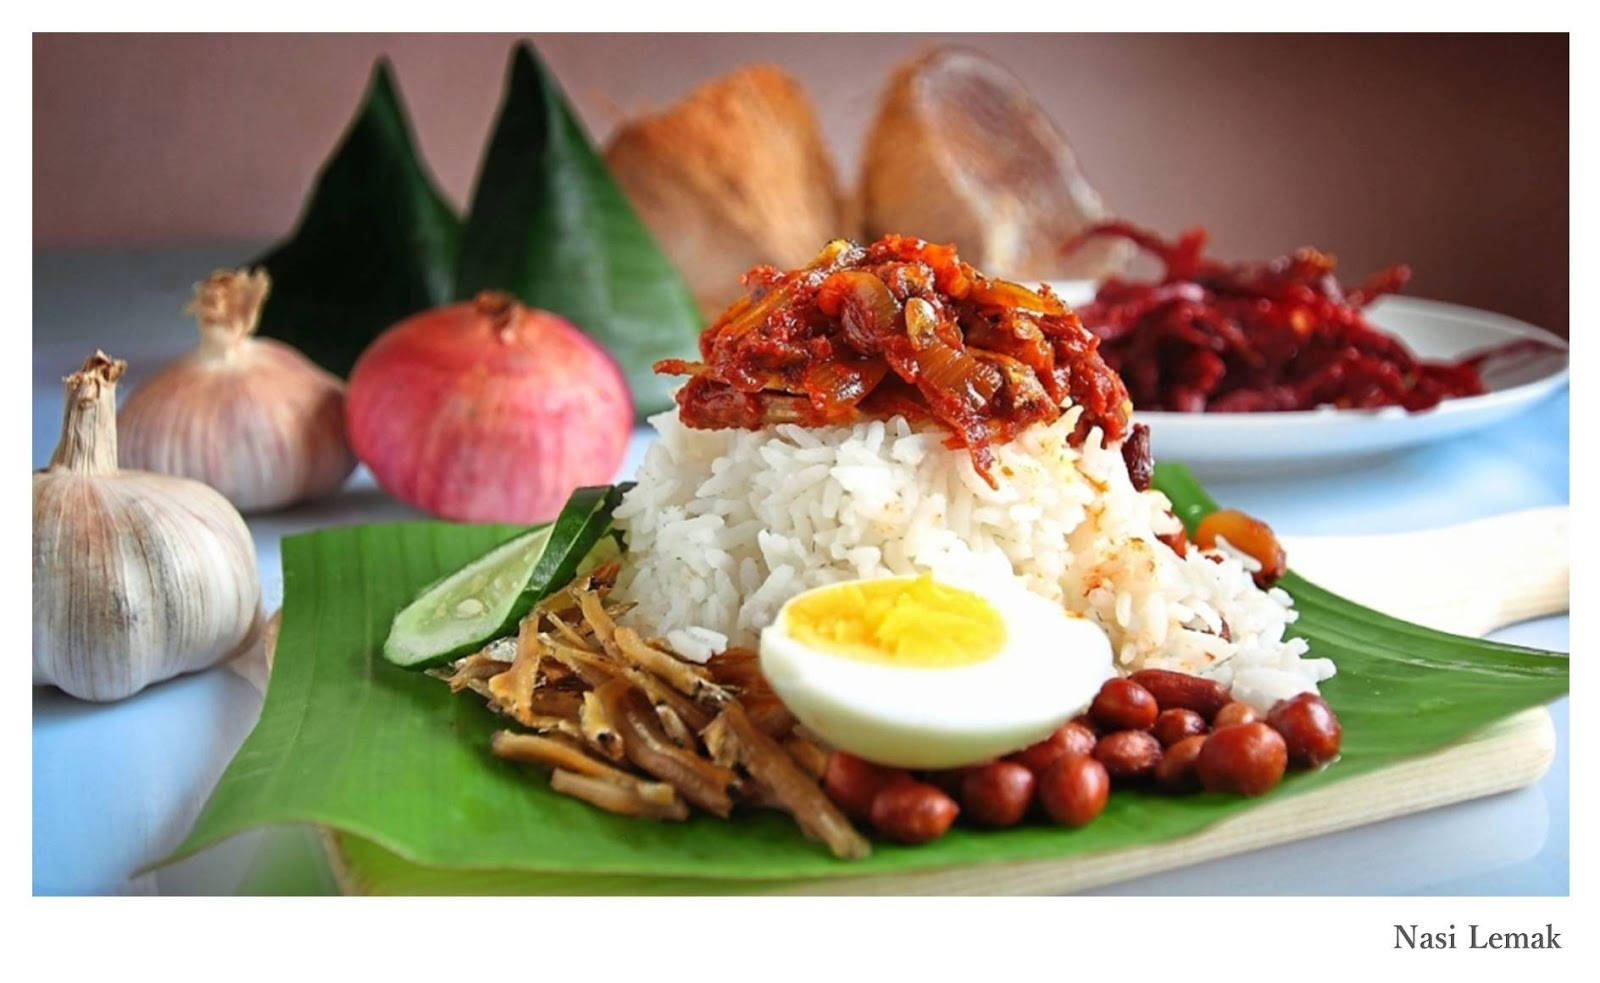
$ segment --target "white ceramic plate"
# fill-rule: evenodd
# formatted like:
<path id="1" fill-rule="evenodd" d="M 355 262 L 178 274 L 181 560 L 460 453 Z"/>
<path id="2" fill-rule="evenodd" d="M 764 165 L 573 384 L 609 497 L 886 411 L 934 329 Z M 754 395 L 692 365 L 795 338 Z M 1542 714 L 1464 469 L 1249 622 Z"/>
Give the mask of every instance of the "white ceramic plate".
<path id="1" fill-rule="evenodd" d="M 1376 301 L 1367 311 L 1370 322 L 1397 337 L 1424 360 L 1452 359 L 1518 338 L 1536 337 L 1557 346 L 1551 352 L 1519 354 L 1485 366 L 1486 394 L 1445 400 L 1431 410 L 1410 414 L 1399 408 L 1352 410 L 1327 408 L 1311 411 L 1264 413 L 1207 413 L 1137 412 L 1136 417 L 1150 426 L 1153 454 L 1157 460 L 1176 460 L 1204 469 L 1299 462 L 1332 461 L 1384 452 L 1454 436 L 1494 424 L 1522 412 L 1564 385 L 1568 376 L 1567 344 L 1548 331 L 1506 316 L 1455 304 L 1393 295 Z M 1081 280 L 1053 284 L 1066 302 L 1080 305 L 1093 297 L 1093 285 Z"/>

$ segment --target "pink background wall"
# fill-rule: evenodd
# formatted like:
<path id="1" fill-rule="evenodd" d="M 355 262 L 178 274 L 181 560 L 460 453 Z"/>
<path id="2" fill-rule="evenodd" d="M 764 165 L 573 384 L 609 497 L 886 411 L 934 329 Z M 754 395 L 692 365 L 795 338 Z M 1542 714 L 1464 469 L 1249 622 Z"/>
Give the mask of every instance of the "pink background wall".
<path id="1" fill-rule="evenodd" d="M 961 39 L 1008 62 L 1066 131 L 1092 179 L 1114 210 L 1164 231 L 1205 224 L 1224 257 L 1266 257 L 1306 243 L 1337 253 L 1348 280 L 1402 259 L 1417 269 L 1411 292 L 1501 310 L 1566 333 L 1568 314 L 1568 44 L 1565 36 L 1495 38 L 1363 36 L 984 36 Z M 34 36 L 34 242 L 41 246 L 273 240 L 289 230 L 314 172 L 353 111 L 375 56 L 390 55 L 424 154 L 451 199 L 466 199 L 495 106 L 511 39 L 499 36 L 345 35 Z M 669 103 L 694 83 L 749 60 L 776 62 L 804 82 L 816 104 L 844 177 L 853 184 L 859 145 L 890 66 L 934 36 L 565 35 L 534 38 L 597 139 L 604 139 L 620 116 Z"/>

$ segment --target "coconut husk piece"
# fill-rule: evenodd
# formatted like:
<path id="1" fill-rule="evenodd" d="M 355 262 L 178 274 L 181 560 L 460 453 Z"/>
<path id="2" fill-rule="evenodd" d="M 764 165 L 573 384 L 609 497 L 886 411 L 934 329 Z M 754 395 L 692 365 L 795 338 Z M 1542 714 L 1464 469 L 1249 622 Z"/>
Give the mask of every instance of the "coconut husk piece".
<path id="1" fill-rule="evenodd" d="M 664 112 L 627 121 L 617 129 L 605 149 L 605 161 L 646 225 L 687 281 L 708 321 L 742 294 L 738 276 L 760 263 L 787 269 L 805 264 L 823 242 L 858 231 L 844 223 L 838 184 L 813 108 L 800 84 L 770 65 L 749 65 L 701 85 Z"/>
<path id="2" fill-rule="evenodd" d="M 924 51 L 903 63 L 894 71 L 865 144 L 860 196 L 865 235 L 870 240 L 893 232 L 956 245 L 963 258 L 990 274 L 1021 280 L 1096 278 L 1121 270 L 1131 257 L 1124 243 L 1101 239 L 1068 259 L 1060 248 L 1073 234 L 1110 215 L 1100 196 L 1088 182 L 1067 139 L 1017 77 L 1000 64 L 972 50 L 946 47 Z"/>

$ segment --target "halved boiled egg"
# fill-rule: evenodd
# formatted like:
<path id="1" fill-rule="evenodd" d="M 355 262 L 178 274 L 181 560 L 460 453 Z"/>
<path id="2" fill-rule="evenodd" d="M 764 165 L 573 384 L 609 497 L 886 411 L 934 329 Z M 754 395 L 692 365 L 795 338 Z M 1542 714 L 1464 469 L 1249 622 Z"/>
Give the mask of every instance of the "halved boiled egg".
<path id="1" fill-rule="evenodd" d="M 1012 582 L 977 585 L 924 576 L 854 580 L 813 589 L 789 599 L 760 637 L 760 670 L 797 720 L 833 746 L 879 764 L 918 769 L 952 768 L 991 759 L 1037 742 L 1089 705 L 1103 681 L 1114 674 L 1110 644 L 1102 629 Z"/>

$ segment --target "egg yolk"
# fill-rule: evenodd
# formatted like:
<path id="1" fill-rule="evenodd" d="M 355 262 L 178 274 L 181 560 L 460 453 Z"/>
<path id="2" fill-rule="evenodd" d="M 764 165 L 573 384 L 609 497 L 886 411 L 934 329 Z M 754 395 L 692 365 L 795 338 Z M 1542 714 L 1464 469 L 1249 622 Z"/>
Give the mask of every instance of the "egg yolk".
<path id="1" fill-rule="evenodd" d="M 980 662 L 996 655 L 1006 643 L 1006 627 L 997 609 L 977 594 L 934 581 L 930 575 L 913 578 L 894 578 L 852 582 L 815 590 L 793 600 L 787 608 L 785 630 L 794 640 L 822 651 L 854 659 L 900 667 L 927 668 L 955 667 Z"/>

